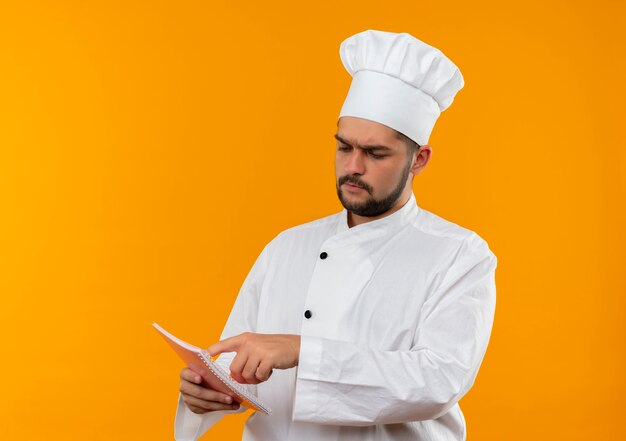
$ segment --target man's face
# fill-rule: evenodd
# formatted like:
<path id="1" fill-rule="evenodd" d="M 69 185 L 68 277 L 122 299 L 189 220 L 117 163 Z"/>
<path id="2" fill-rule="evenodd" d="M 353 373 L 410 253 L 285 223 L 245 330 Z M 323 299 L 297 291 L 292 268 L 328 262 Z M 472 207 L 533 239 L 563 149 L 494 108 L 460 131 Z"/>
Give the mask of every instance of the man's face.
<path id="1" fill-rule="evenodd" d="M 337 193 L 342 205 L 349 211 L 364 217 L 375 217 L 388 211 L 397 204 L 400 197 L 411 186 L 408 178 L 411 171 L 412 159 L 404 142 L 399 138 L 394 130 L 382 124 L 356 117 L 342 117 L 339 121 L 336 137 L 337 145 L 335 165 Z"/>

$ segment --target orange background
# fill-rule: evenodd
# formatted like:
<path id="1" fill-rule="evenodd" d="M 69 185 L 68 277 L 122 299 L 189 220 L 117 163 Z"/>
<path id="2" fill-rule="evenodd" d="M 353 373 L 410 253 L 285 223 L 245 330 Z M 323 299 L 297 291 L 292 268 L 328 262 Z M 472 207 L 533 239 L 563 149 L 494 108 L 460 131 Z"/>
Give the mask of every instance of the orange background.
<path id="1" fill-rule="evenodd" d="M 410 33 L 439 48 L 461 68 L 467 84 L 440 119 L 430 141 L 435 153 L 427 170 L 414 183 L 418 205 L 483 235 L 499 259 L 497 313 L 490 346 L 474 388 L 462 401 L 470 440 L 625 440 L 625 292 L 626 108 L 625 3 L 617 1 L 539 1 L 510 4 L 495 1 L 441 2 L 348 1 L 317 4 L 244 2 L 3 1 L 0 5 L 0 434 L 2 440 L 172 440 L 180 362 L 149 325 L 153 320 L 190 342 L 207 347 L 217 339 L 240 285 L 262 247 L 285 228 L 339 211 L 333 171 L 336 119 L 350 82 L 338 56 L 340 41 L 367 28 Z M 239 439 L 244 415 L 225 420 L 209 432 L 218 439 Z"/>

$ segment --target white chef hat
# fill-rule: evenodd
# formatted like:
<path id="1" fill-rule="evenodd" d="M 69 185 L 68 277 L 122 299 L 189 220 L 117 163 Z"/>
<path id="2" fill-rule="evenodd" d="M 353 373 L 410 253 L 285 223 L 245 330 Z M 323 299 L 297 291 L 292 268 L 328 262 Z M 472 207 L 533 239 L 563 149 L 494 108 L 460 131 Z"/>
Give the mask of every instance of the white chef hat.
<path id="1" fill-rule="evenodd" d="M 450 106 L 456 93 L 463 87 L 464 81 L 459 69 L 439 50 L 422 42 L 409 34 L 368 30 L 352 36 L 343 41 L 340 47 L 340 56 L 344 66 L 353 78 L 348 94 L 341 109 L 340 116 L 354 116 L 381 123 L 398 131 L 415 141 L 420 145 L 427 144 L 434 125 L 441 112 Z"/>

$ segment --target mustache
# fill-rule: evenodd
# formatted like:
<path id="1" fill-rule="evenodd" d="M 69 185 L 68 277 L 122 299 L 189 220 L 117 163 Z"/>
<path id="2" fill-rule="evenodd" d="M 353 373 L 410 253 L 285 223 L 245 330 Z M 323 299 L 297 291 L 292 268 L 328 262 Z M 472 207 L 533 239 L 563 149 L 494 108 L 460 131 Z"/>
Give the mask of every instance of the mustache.
<path id="1" fill-rule="evenodd" d="M 371 195 L 373 188 L 368 184 L 361 180 L 358 176 L 354 175 L 346 175 L 339 178 L 337 182 L 338 188 L 345 183 L 350 183 L 358 186 L 366 190 Z"/>

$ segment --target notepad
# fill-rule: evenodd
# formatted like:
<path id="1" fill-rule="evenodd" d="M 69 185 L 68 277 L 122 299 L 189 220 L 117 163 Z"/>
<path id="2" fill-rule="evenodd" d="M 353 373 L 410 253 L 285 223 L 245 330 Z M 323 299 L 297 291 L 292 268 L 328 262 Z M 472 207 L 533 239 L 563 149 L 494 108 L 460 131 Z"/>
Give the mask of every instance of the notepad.
<path id="1" fill-rule="evenodd" d="M 244 385 L 237 382 L 221 367 L 215 363 L 207 352 L 201 349 L 183 341 L 171 334 L 154 322 L 153 327 L 157 330 L 180 357 L 187 363 L 188 367 L 202 376 L 204 385 L 214 390 L 230 395 L 234 392 L 236 401 L 247 407 L 268 415 L 271 413 L 271 409 L 260 401 L 255 394 Z"/>

